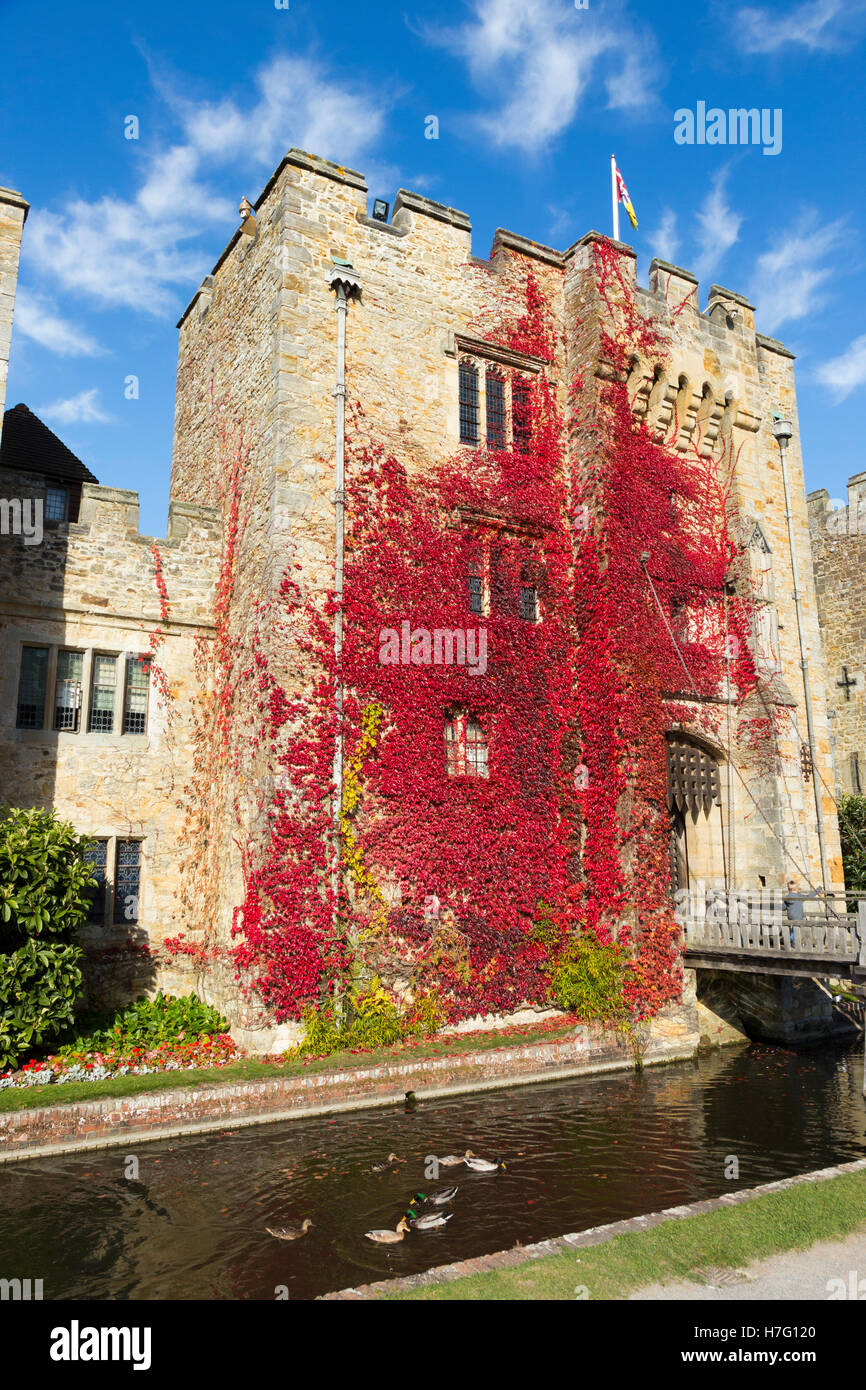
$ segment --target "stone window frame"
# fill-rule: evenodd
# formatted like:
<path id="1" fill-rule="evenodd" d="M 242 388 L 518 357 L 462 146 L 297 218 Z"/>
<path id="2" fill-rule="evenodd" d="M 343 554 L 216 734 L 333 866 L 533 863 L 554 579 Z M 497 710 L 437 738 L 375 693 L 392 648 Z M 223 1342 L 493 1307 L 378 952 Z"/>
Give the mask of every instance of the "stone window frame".
<path id="1" fill-rule="evenodd" d="M 491 448 L 513 450 L 515 446 L 513 384 L 516 379 L 529 391 L 533 377 L 550 368 L 550 364 L 542 359 L 463 334 L 450 332 L 445 341 L 445 353 L 457 361 L 457 385 L 454 399 L 457 405 L 456 430 L 459 447 L 468 449 Z M 476 371 L 477 407 L 476 436 L 474 440 L 463 439 L 460 422 L 460 392 L 461 369 L 469 365 Z M 503 383 L 503 393 L 505 443 L 501 445 L 490 445 L 488 435 L 487 377 L 489 373 Z"/>
<path id="2" fill-rule="evenodd" d="M 144 836 L 140 835 L 99 832 L 82 832 L 100 845 L 105 845 L 105 869 L 103 899 L 100 913 L 88 917 L 87 925 L 92 928 L 110 929 L 114 927 L 126 925 L 132 928 L 140 924 L 142 916 L 141 912 L 144 874 L 146 864 L 145 847 L 146 841 Z M 118 918 L 118 880 L 120 845 L 138 844 L 138 872 L 135 916 L 129 918 L 125 914 Z"/>
<path id="3" fill-rule="evenodd" d="M 67 642 L 54 642 L 27 638 L 20 641 L 18 655 L 16 697 L 14 712 L 14 726 L 20 734 L 49 734 L 54 738 L 69 738 L 143 740 L 149 737 L 151 706 L 151 680 L 148 681 L 144 731 L 138 732 L 125 732 L 127 692 L 126 674 L 130 661 L 152 657 L 149 651 L 115 650 L 103 647 L 79 647 Z M 83 655 L 78 726 L 73 729 L 55 729 L 55 705 L 57 682 L 58 655 L 62 651 L 75 651 Z M 27 648 L 48 651 L 42 721 L 39 726 L 22 726 L 18 721 L 23 660 L 23 653 Z M 95 656 L 113 657 L 117 663 L 112 725 L 111 732 L 90 729 L 94 660 Z"/>

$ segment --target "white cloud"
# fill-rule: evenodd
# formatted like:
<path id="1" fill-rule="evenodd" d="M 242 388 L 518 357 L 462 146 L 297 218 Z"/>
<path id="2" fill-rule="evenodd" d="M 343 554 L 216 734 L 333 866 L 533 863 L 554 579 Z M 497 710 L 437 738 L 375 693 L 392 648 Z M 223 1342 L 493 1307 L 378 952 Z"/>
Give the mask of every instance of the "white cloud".
<path id="1" fill-rule="evenodd" d="M 837 402 L 841 401 L 859 387 L 866 386 L 866 333 L 853 340 L 845 352 L 817 368 L 815 374 L 822 383 L 829 387 Z"/>
<path id="2" fill-rule="evenodd" d="M 580 10 L 562 0 L 473 0 L 473 19 L 457 29 L 426 32 L 426 38 L 449 48 L 466 60 L 474 83 L 486 91 L 493 91 L 500 104 L 497 109 L 475 118 L 475 122 L 494 144 L 534 151 L 547 145 L 571 124 L 591 83 L 604 83 L 608 107 L 621 109 L 647 104 L 656 75 L 653 45 L 621 18 L 614 24 L 592 9 Z"/>
<path id="3" fill-rule="evenodd" d="M 179 98 L 177 102 L 190 146 L 209 160 L 227 161 L 249 157 L 270 167 L 292 144 L 327 158 L 352 161 L 365 153 L 382 133 L 384 109 L 362 92 L 351 91 L 326 78 L 318 66 L 304 58 L 278 57 L 261 70 L 257 78 L 258 100 L 241 105 L 229 99 L 195 104 Z"/>
<path id="4" fill-rule="evenodd" d="M 36 415 L 66 425 L 77 423 L 110 423 L 113 418 L 102 409 L 98 401 L 98 392 L 97 387 L 82 391 L 73 397 L 58 400 L 37 409 Z"/>
<path id="5" fill-rule="evenodd" d="M 739 239 L 739 234 L 744 218 L 729 205 L 726 193 L 727 170 L 723 170 L 714 178 L 711 190 L 696 213 L 696 220 L 698 225 L 697 242 L 698 250 L 693 271 L 702 281 L 715 275 L 724 256 Z"/>
<path id="6" fill-rule="evenodd" d="M 836 250 L 844 232 L 844 224 L 841 220 L 818 226 L 814 214 L 806 214 L 795 228 L 774 241 L 772 248 L 759 257 L 755 276 L 751 288 L 751 297 L 755 300 L 760 324 L 764 331 L 776 331 L 782 324 L 804 318 L 821 307 L 826 298 L 822 288 L 834 272 L 834 266 L 826 263 L 830 254 Z"/>
<path id="7" fill-rule="evenodd" d="M 662 216 L 659 226 L 649 237 L 654 256 L 670 263 L 676 264 L 681 243 L 677 231 L 677 215 L 672 209 L 666 209 Z"/>
<path id="8" fill-rule="evenodd" d="M 44 275 L 106 307 L 123 307 L 159 315 L 177 310 L 195 290 L 208 263 L 190 244 L 210 229 L 221 228 L 217 245 L 228 239 L 237 223 L 237 205 L 251 162 L 271 168 L 293 144 L 330 158 L 355 159 L 379 137 L 384 123 L 384 106 L 339 85 L 308 59 L 279 57 L 262 68 L 256 77 L 257 99 L 196 103 L 161 89 L 182 128 L 182 139 L 142 161 L 138 189 L 128 198 L 106 194 L 94 200 L 75 198 L 59 211 L 34 209 L 29 220 L 24 256 Z M 231 169 L 236 192 L 230 197 L 213 185 L 217 170 Z"/>
<path id="9" fill-rule="evenodd" d="M 100 354 L 103 350 L 95 339 L 53 311 L 53 307 L 39 296 L 35 296 L 24 290 L 19 290 L 15 302 L 14 322 L 15 330 L 51 351 L 68 356 L 94 356 Z"/>
<path id="10" fill-rule="evenodd" d="M 865 7 L 862 0 L 806 0 L 792 9 L 743 8 L 736 14 L 735 23 L 741 46 L 747 52 L 762 53 L 773 52 L 788 45 L 799 45 L 811 51 L 840 49 L 851 28 L 850 21 L 862 16 Z"/>

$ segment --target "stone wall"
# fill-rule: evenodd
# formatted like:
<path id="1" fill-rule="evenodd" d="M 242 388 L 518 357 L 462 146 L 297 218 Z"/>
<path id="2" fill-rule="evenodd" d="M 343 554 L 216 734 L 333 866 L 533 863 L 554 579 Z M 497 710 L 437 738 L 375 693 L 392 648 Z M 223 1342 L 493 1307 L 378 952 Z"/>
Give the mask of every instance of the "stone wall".
<path id="1" fill-rule="evenodd" d="M 833 730 L 833 749 L 836 784 L 839 794 L 866 793 L 866 473 L 858 473 L 849 480 L 847 505 L 832 509 L 826 488 L 810 494 L 808 500 L 813 565 L 826 673 L 826 697 Z"/>
<path id="2" fill-rule="evenodd" d="M 5 409 L 6 389 L 22 232 L 29 206 L 18 192 L 0 187 L 0 423 Z"/>
<path id="3" fill-rule="evenodd" d="M 45 525 L 42 544 L 26 545 L 22 536 L 0 536 L 0 756 L 3 766 L 2 800 L 7 805 L 53 807 L 81 833 L 108 839 L 110 861 L 118 838 L 141 840 L 141 885 L 137 923 L 94 926 L 84 934 L 90 958 L 89 981 L 93 997 L 117 1003 L 155 985 L 154 969 L 143 948 L 158 948 L 165 936 L 179 931 L 178 906 L 185 812 L 180 803 L 190 776 L 192 752 L 191 701 L 197 689 L 194 666 L 196 640 L 209 641 L 221 527 L 217 512 L 204 508 L 172 504 L 167 538 L 157 542 L 169 604 L 167 621 L 162 616 L 152 538 L 138 534 L 138 495 L 133 492 L 84 484 L 78 523 Z M 149 654 L 154 633 L 160 634 L 153 659 L 168 681 L 169 698 L 164 702 L 156 680 L 151 678 L 145 734 L 120 733 L 120 690 L 113 733 L 88 732 L 85 715 L 95 652 L 118 656 L 118 680 L 122 680 L 125 657 Z M 45 728 L 15 727 L 23 646 L 49 648 Z M 52 689 L 58 649 L 83 651 L 83 703 L 77 731 L 55 731 Z M 7 485 L 22 497 L 38 494 L 43 479 L 6 470 Z"/>

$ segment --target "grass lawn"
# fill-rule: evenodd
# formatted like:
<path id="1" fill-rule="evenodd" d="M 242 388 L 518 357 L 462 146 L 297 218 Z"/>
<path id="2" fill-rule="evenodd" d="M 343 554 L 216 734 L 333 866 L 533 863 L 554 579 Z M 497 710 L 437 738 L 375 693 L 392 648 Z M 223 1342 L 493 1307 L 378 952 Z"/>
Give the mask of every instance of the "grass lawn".
<path id="1" fill-rule="evenodd" d="M 564 1018 L 560 1024 L 516 1027 L 504 1030 L 426 1039 L 415 1044 L 364 1052 L 340 1052 L 321 1058 L 264 1061 L 248 1058 L 221 1067 L 113 1077 L 98 1081 L 64 1083 L 0 1090 L 0 1112 L 18 1110 L 113 1097 L 122 1097 L 185 1086 L 205 1085 L 296 1076 L 311 1072 L 338 1071 L 375 1066 L 393 1060 L 403 1061 L 484 1051 L 501 1047 L 558 1041 L 572 1032 L 576 1026 L 573 1018 Z"/>
<path id="2" fill-rule="evenodd" d="M 866 1225 L 866 1172 L 858 1172 L 755 1198 L 742 1205 L 682 1219 L 672 1219 L 648 1231 L 619 1236 L 599 1246 L 547 1256 L 515 1268 L 467 1277 L 454 1282 L 380 1296 L 389 1300 L 576 1300 L 575 1289 L 582 1285 L 593 1300 L 617 1300 L 648 1284 L 677 1282 L 710 1267 L 740 1267 L 778 1252 L 805 1249 L 820 1240 L 841 1238 Z"/>

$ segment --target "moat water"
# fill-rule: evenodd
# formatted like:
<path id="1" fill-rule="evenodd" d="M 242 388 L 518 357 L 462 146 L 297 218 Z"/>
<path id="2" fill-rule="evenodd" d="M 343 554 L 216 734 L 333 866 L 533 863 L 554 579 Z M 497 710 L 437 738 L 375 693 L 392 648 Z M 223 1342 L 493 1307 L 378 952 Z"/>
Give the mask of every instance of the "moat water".
<path id="1" fill-rule="evenodd" d="M 273 1299 L 282 1285 L 293 1299 L 309 1299 L 326 1291 L 395 1276 L 699 1199 L 866 1156 L 866 1110 L 861 1043 L 796 1051 L 745 1045 L 690 1062 L 646 1071 L 547 1083 L 451 1099 L 422 1101 L 408 1114 L 402 1106 L 249 1128 L 95 1153 L 0 1166 L 0 1277 L 42 1278 L 44 1299 Z M 487 1177 L 459 1167 L 442 1171 L 441 1183 L 459 1183 L 451 1221 L 443 1232 L 413 1233 L 394 1247 L 378 1247 L 363 1238 L 369 1228 L 395 1227 L 413 1191 L 432 1186 L 423 1176 L 427 1155 L 462 1153 L 468 1147 L 483 1155 L 505 1157 L 507 1170 Z M 298 1223 L 307 1216 L 315 1223 L 305 1237 L 290 1244 L 273 1239 L 264 1228 Z M 403 1160 L 396 1172 L 374 1177 L 369 1166 L 393 1151 Z M 127 1178 L 128 1154 L 138 1158 L 139 1180 Z M 738 1179 L 724 1175 L 732 1155 L 739 1161 Z"/>

